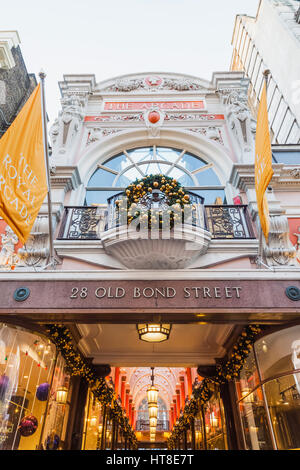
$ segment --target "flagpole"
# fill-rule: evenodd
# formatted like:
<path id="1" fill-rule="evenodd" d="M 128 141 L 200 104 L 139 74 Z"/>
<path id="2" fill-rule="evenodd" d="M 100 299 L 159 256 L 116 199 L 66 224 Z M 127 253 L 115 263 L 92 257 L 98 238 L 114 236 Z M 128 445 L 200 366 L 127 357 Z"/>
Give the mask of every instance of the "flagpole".
<path id="1" fill-rule="evenodd" d="M 41 70 L 39 74 L 41 86 L 42 117 L 43 127 L 43 135 L 44 153 L 46 170 L 47 184 L 47 190 L 48 212 L 49 234 L 49 265 L 55 266 L 55 259 L 53 237 L 52 212 L 51 188 L 50 181 L 50 172 L 49 157 L 47 135 L 47 120 L 45 100 L 45 80 L 46 74 Z"/>
<path id="2" fill-rule="evenodd" d="M 261 269 L 263 265 L 266 266 L 263 262 L 263 235 L 261 223 L 259 225 L 260 229 L 259 230 L 259 251 L 258 258 L 259 266 Z M 268 89 L 268 77 L 270 73 L 270 71 L 271 70 L 267 69 L 263 71 L 263 74 L 265 82 L 266 88 L 266 93 Z"/>

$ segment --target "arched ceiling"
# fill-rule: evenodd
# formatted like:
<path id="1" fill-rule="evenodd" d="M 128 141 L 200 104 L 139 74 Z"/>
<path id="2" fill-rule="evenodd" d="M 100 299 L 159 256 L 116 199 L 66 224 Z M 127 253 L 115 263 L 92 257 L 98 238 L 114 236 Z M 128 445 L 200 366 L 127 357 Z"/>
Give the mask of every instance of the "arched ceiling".
<path id="1" fill-rule="evenodd" d="M 154 383 L 157 387 L 159 391 L 159 396 L 165 401 L 168 406 L 172 403 L 176 388 L 179 384 L 179 376 L 184 375 L 185 373 L 185 368 L 159 367 L 154 369 Z M 137 368 L 122 368 L 123 373 L 125 373 L 130 387 L 130 391 L 136 408 L 138 408 L 141 401 L 146 395 L 147 390 L 151 384 L 151 367 L 139 367 Z"/>

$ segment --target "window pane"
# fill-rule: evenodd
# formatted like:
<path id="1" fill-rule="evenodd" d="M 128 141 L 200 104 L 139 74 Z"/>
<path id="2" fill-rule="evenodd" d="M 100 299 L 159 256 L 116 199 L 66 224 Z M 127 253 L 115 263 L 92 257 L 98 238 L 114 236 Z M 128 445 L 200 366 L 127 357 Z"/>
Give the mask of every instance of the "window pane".
<path id="1" fill-rule="evenodd" d="M 89 206 L 95 204 L 106 204 L 108 198 L 116 194 L 120 193 L 120 190 L 116 191 L 104 191 L 98 190 L 100 191 L 87 191 L 86 194 L 86 198 L 85 205 Z"/>
<path id="2" fill-rule="evenodd" d="M 238 399 L 241 399 L 254 389 L 259 383 L 259 379 L 253 351 L 248 355 L 248 356 L 240 373 L 239 379 L 236 383 L 236 388 Z"/>
<path id="3" fill-rule="evenodd" d="M 116 177 L 116 175 L 105 170 L 98 168 L 95 172 L 90 179 L 88 183 L 88 187 L 107 187 L 112 186 L 113 181 Z"/>
<path id="4" fill-rule="evenodd" d="M 246 447 L 246 450 L 272 450 L 272 445 L 268 427 L 266 413 L 263 402 L 263 397 L 261 389 L 258 389 L 239 403 L 239 409 L 243 428 Z"/>
<path id="5" fill-rule="evenodd" d="M 284 117 L 287 110 L 287 106 L 284 101 L 282 98 L 278 109 L 276 115 L 275 119 L 272 126 L 274 133 L 277 134 L 282 124 L 283 120 Z"/>
<path id="6" fill-rule="evenodd" d="M 200 172 L 195 175 L 198 181 L 199 186 L 214 186 L 221 185 L 221 183 L 215 172 L 210 167 L 210 169 Z"/>
<path id="7" fill-rule="evenodd" d="M 288 110 L 285 117 L 280 131 L 278 135 L 278 140 L 280 144 L 285 144 L 287 137 L 291 129 L 292 123 L 293 125 L 294 117 L 292 113 L 291 112 L 289 108 Z"/>
<path id="8" fill-rule="evenodd" d="M 269 119 L 270 123 L 271 123 L 277 110 L 281 97 L 281 95 L 278 89 L 279 88 L 276 88 L 272 102 L 269 109 Z"/>
<path id="9" fill-rule="evenodd" d="M 289 165 L 299 165 L 300 163 L 300 152 L 294 151 L 289 152 L 285 152 L 273 151 L 274 156 L 277 163 L 283 163 Z"/>
<path id="10" fill-rule="evenodd" d="M 134 149 L 126 152 L 130 155 L 130 157 L 134 163 L 137 163 L 144 160 L 149 160 L 153 158 L 153 147 L 145 147 L 147 148 L 142 148 Z"/>
<path id="11" fill-rule="evenodd" d="M 186 153 L 180 161 L 179 164 L 185 168 L 189 171 L 193 171 L 203 167 L 204 166 L 208 164 L 204 161 L 188 153 Z"/>
<path id="12" fill-rule="evenodd" d="M 270 106 L 271 102 L 274 92 L 276 85 L 276 84 L 273 78 L 271 77 L 270 81 L 268 85 L 267 94 L 267 101 Z"/>
<path id="13" fill-rule="evenodd" d="M 274 432 L 278 448 L 279 450 L 300 449 L 300 406 L 299 383 L 295 375 L 289 375 L 271 381 L 265 384 L 265 391 L 272 422 Z"/>
<path id="14" fill-rule="evenodd" d="M 103 164 L 105 166 L 118 172 L 120 172 L 125 168 L 131 164 L 130 162 L 124 154 L 121 154 L 110 159 Z"/>
<path id="15" fill-rule="evenodd" d="M 157 157 L 158 159 L 162 159 L 168 161 L 172 163 L 176 161 L 181 153 L 182 153 L 182 150 L 173 149 L 171 148 L 161 147 L 157 147 L 156 151 Z"/>
<path id="16" fill-rule="evenodd" d="M 272 334 L 264 337 L 255 343 L 255 349 L 257 354 L 258 362 L 261 374 L 263 380 L 275 375 L 294 370 L 295 369 L 300 369 L 300 326 L 296 326 Z"/>
<path id="17" fill-rule="evenodd" d="M 254 48 L 250 63 L 249 67 L 248 74 L 250 78 L 252 83 L 252 75 L 254 66 L 256 61 L 259 60 L 258 55 L 258 54 Z"/>
<path id="18" fill-rule="evenodd" d="M 246 72 L 249 66 L 250 61 L 254 53 L 254 45 L 253 47 L 252 42 L 250 42 L 247 55 L 245 62 L 245 68 Z"/>
<path id="19" fill-rule="evenodd" d="M 207 205 L 215 204 L 216 203 L 216 199 L 219 198 L 223 201 L 223 204 L 226 204 L 225 192 L 223 189 L 217 190 L 213 190 L 215 189 L 209 190 L 192 190 L 192 192 L 201 196 L 204 197 L 204 204 Z"/>
<path id="20" fill-rule="evenodd" d="M 296 122 L 293 125 L 292 129 L 287 139 L 287 144 L 297 144 L 299 141 L 300 136 L 299 127 Z"/>

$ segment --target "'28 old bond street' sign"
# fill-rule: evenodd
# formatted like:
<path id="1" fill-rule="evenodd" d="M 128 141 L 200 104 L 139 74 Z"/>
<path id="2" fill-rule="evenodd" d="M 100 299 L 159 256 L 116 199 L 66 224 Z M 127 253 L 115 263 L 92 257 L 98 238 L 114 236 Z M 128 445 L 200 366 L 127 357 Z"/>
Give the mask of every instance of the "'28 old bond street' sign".
<path id="1" fill-rule="evenodd" d="M 174 281 L 152 280 L 78 280 L 60 280 L 1 281 L 0 285 L 2 294 L 1 298 L 0 315 L 28 315 L 34 319 L 44 320 L 49 319 L 53 320 L 62 318 L 77 321 L 103 321 L 116 315 L 121 315 L 122 320 L 131 319 L 142 314 L 161 314 L 168 315 L 169 320 L 179 314 L 185 314 L 187 321 L 203 314 L 214 320 L 231 319 L 235 321 L 246 315 L 253 321 L 257 319 L 269 321 L 281 321 L 298 317 L 300 312 L 300 282 L 295 280 L 292 286 L 290 281 L 276 280 L 203 280 L 199 281 L 183 280 Z"/>

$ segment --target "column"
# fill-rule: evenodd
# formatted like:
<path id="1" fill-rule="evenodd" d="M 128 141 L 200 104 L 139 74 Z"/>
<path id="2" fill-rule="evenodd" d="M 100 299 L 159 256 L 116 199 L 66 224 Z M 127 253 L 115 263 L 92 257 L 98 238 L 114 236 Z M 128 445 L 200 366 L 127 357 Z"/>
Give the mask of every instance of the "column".
<path id="1" fill-rule="evenodd" d="M 134 431 L 135 427 L 135 409 L 134 404 L 132 404 L 131 413 L 131 425 Z"/>
<path id="2" fill-rule="evenodd" d="M 177 413 L 177 417 L 181 416 L 180 415 L 180 390 L 177 389 L 176 392 L 176 397 Z"/>
<path id="3" fill-rule="evenodd" d="M 169 430 L 171 430 L 172 429 L 173 417 L 172 407 L 170 407 L 169 414 Z"/>
<path id="4" fill-rule="evenodd" d="M 130 391 L 131 390 L 127 389 L 125 391 L 126 396 L 125 399 L 125 406 L 127 418 L 129 415 L 129 395 Z"/>
<path id="5" fill-rule="evenodd" d="M 172 417 L 171 424 L 171 429 L 173 429 L 176 419 L 175 416 L 175 409 L 174 405 L 171 405 L 171 413 Z"/>
<path id="6" fill-rule="evenodd" d="M 180 394 L 181 408 L 184 409 L 185 403 L 185 379 L 182 375 L 180 378 Z"/>
<path id="7" fill-rule="evenodd" d="M 126 376 L 122 376 L 121 381 L 121 397 L 122 407 L 125 408 L 125 394 L 126 380 Z"/>
<path id="8" fill-rule="evenodd" d="M 115 369 L 115 378 L 114 382 L 115 386 L 115 393 L 118 398 L 119 392 L 119 387 L 120 373 L 120 369 L 121 368 L 117 367 Z"/>
<path id="9" fill-rule="evenodd" d="M 174 424 L 175 424 L 178 417 L 177 412 L 177 403 L 176 396 L 173 400 L 174 417 Z"/>
<path id="10" fill-rule="evenodd" d="M 191 399 L 192 391 L 192 381 L 191 368 L 186 368 L 187 383 L 188 387 L 188 396 L 189 400 Z"/>
<path id="11" fill-rule="evenodd" d="M 132 423 L 131 419 L 132 405 L 132 401 L 133 401 L 131 397 L 129 395 L 129 401 L 128 412 L 128 416 L 130 424 Z"/>
<path id="12" fill-rule="evenodd" d="M 134 405 L 132 408 L 132 426 L 135 431 L 136 424 L 136 422 L 137 410 L 136 412 Z"/>

